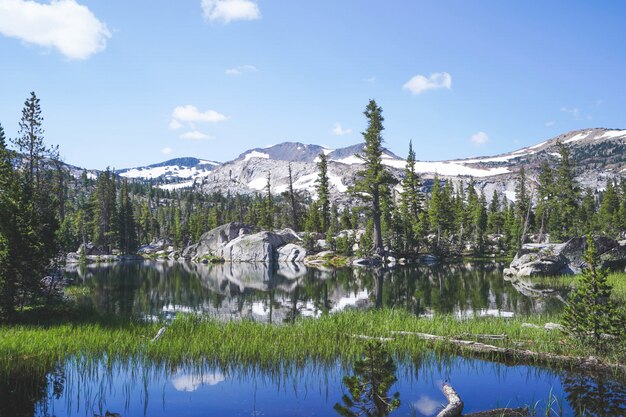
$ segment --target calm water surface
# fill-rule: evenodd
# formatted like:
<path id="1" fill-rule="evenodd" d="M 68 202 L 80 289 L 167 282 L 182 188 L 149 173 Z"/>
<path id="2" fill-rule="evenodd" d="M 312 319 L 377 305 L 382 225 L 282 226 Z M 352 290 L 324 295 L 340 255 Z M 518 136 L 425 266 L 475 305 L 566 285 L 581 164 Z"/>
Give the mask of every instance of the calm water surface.
<path id="1" fill-rule="evenodd" d="M 112 312 L 117 314 L 162 317 L 178 312 L 199 312 L 227 318 L 250 318 L 261 321 L 288 322 L 298 316 L 316 316 L 349 308 L 392 307 L 406 309 L 418 315 L 431 315 L 439 313 L 511 316 L 515 315 L 557 311 L 562 308 L 562 302 L 554 297 L 533 297 L 522 294 L 502 276 L 503 263 L 473 263 L 438 266 L 405 267 L 375 271 L 364 269 L 344 269 L 321 271 L 291 264 L 269 269 L 264 263 L 207 265 L 190 263 L 147 261 L 133 263 L 121 263 L 68 270 L 66 274 L 76 285 L 84 285 L 89 289 L 81 301 L 92 305 L 102 312 Z"/>
<path id="2" fill-rule="evenodd" d="M 169 367 L 155 364 L 144 366 L 134 363 L 81 364 L 74 359 L 46 373 L 5 375 L 0 378 L 0 415 L 73 416 L 105 416 L 107 411 L 125 416 L 339 416 L 333 409 L 346 391 L 342 377 L 354 373 L 349 365 L 333 364 L 318 365 L 311 363 L 299 368 L 265 369 L 221 368 L 209 365 Z M 390 416 L 435 416 L 446 401 L 440 390 L 443 381 L 449 381 L 464 399 L 466 413 L 496 408 L 535 405 L 539 415 L 545 415 L 546 403 L 553 399 L 551 416 L 556 416 L 560 406 L 563 416 L 624 416 L 626 412 L 626 390 L 623 382 L 607 379 L 593 379 L 566 372 L 557 372 L 526 366 L 512 366 L 452 356 L 436 358 L 430 354 L 417 359 L 397 361 L 396 382 L 388 393 L 400 392 L 400 407 L 392 412 Z"/>
<path id="3" fill-rule="evenodd" d="M 395 307 L 405 309 L 417 315 L 454 314 L 494 315 L 503 317 L 555 311 L 563 307 L 556 297 L 536 297 L 503 279 L 500 264 L 466 264 L 431 267 L 404 267 L 391 270 L 342 269 L 321 271 L 293 265 L 271 269 L 262 264 L 228 264 L 212 266 L 187 263 L 147 261 L 92 266 L 67 270 L 66 275 L 80 289 L 80 301 L 104 312 L 155 319 L 168 319 L 180 312 L 192 312 L 227 319 L 248 319 L 287 324 L 300 316 L 315 317 L 349 308 Z M 176 365 L 135 360 L 127 362 L 73 358 L 48 369 L 23 369 L 16 363 L 16 370 L 0 374 L 0 416 L 105 416 L 107 412 L 128 416 L 326 416 L 338 415 L 333 408 L 347 391 L 343 378 L 355 372 L 352 363 L 308 363 L 298 367 L 287 364 L 277 364 L 275 369 L 246 368 L 236 364 L 225 366 L 207 363 Z M 440 357 L 429 352 L 418 358 L 395 358 L 397 380 L 388 393 L 400 392 L 401 405 L 390 416 L 435 416 L 446 400 L 440 390 L 443 381 L 449 381 L 464 399 L 466 413 L 501 407 L 536 406 L 538 415 L 546 415 L 546 405 L 550 398 L 556 399 L 547 415 L 556 416 L 560 407 L 564 416 L 626 416 L 626 383 L 612 379 L 596 379 L 575 373 L 528 366 L 515 366 L 455 356 Z"/>

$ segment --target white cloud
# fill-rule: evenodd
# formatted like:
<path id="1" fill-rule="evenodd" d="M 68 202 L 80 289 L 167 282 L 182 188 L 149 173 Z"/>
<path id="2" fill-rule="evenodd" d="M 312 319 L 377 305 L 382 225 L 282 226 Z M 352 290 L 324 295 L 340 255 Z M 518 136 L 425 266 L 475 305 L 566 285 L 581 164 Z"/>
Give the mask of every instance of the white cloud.
<path id="1" fill-rule="evenodd" d="M 176 119 L 172 119 L 169 124 L 169 128 L 172 130 L 176 130 L 182 128 L 184 125 L 181 123 Z"/>
<path id="2" fill-rule="evenodd" d="M 554 121 L 547 121 L 549 122 L 545 122 L 545 126 L 548 127 L 554 126 L 557 123 Z"/>
<path id="3" fill-rule="evenodd" d="M 484 132 L 481 131 L 474 134 L 470 137 L 471 142 L 478 146 L 485 144 L 489 139 L 488 135 Z"/>
<path id="4" fill-rule="evenodd" d="M 376 81 L 376 77 L 372 77 L 374 76 L 368 78 L 367 77 L 364 81 L 368 83 L 375 83 Z"/>
<path id="5" fill-rule="evenodd" d="M 225 73 L 228 75 L 232 75 L 237 76 L 245 74 L 243 73 L 257 72 L 258 70 L 255 66 L 251 65 L 241 65 L 226 70 Z"/>
<path id="6" fill-rule="evenodd" d="M 216 371 L 211 374 L 203 374 L 199 375 L 195 374 L 188 374 L 180 373 L 175 375 L 171 380 L 172 384 L 177 391 L 188 392 L 193 392 L 203 385 L 208 385 L 213 386 L 225 381 L 225 377 L 220 371 Z"/>
<path id="7" fill-rule="evenodd" d="M 89 58 L 93 54 L 103 51 L 106 47 L 107 39 L 111 38 L 111 33 L 104 22 L 99 21 L 93 13 L 85 6 L 79 4 L 74 0 L 53 0 L 48 4 L 42 4 L 34 1 L 16 0 L 0 0 L 0 33 L 6 36 L 19 39 L 27 43 L 56 48 L 67 58 L 80 60 Z"/>
<path id="8" fill-rule="evenodd" d="M 561 106 L 560 111 L 563 112 L 570 114 L 574 117 L 575 120 L 580 120 L 580 112 L 579 108 L 573 107 L 572 108 L 566 107 L 562 107 Z"/>
<path id="9" fill-rule="evenodd" d="M 206 134 L 196 130 L 192 131 L 189 131 L 182 134 L 180 136 L 181 139 L 192 140 L 201 140 L 208 139 L 211 137 L 210 136 Z"/>
<path id="10" fill-rule="evenodd" d="M 341 124 L 337 122 L 334 126 L 333 131 L 334 134 L 340 136 L 349 135 L 353 133 L 352 129 L 348 128 L 344 129 L 341 125 Z"/>
<path id="11" fill-rule="evenodd" d="M 413 77 L 403 85 L 403 89 L 409 90 L 412 94 L 417 95 L 427 90 L 446 89 L 451 89 L 451 77 L 449 73 L 445 72 L 433 73 L 426 77 L 422 75 L 416 75 Z"/>
<path id="12" fill-rule="evenodd" d="M 211 22 L 220 22 L 226 24 L 236 20 L 255 20 L 261 18 L 261 14 L 257 4 L 251 0 L 202 0 L 201 5 L 205 19 Z"/>
<path id="13" fill-rule="evenodd" d="M 173 149 L 170 147 L 166 147 L 160 150 L 163 155 L 169 155 L 173 153 Z"/>
<path id="14" fill-rule="evenodd" d="M 411 405 L 416 409 L 422 414 L 427 416 L 434 415 L 436 411 L 442 407 L 441 402 L 435 400 L 425 395 L 421 395 L 419 399 Z"/>
<path id="15" fill-rule="evenodd" d="M 225 115 L 213 110 L 208 110 L 202 113 L 199 109 L 192 105 L 187 105 L 183 106 L 179 106 L 175 108 L 172 114 L 172 119 L 181 122 L 219 122 L 228 119 Z M 170 126 L 173 125 L 171 121 Z"/>

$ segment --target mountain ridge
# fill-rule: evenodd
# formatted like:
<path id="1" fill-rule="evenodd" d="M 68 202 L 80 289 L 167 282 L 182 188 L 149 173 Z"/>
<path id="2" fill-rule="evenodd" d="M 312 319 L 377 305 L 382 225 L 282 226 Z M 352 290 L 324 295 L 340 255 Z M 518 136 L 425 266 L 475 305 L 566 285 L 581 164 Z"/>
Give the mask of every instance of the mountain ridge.
<path id="1" fill-rule="evenodd" d="M 362 162 L 358 156 L 365 144 L 360 143 L 337 149 L 332 149 L 319 145 L 296 142 L 284 142 L 270 147 L 249 149 L 233 160 L 221 163 L 191 157 L 174 159 L 145 167 L 131 168 L 118 171 L 120 175 L 128 178 L 157 180 L 162 188 L 171 189 L 197 187 L 199 191 L 210 192 L 252 193 L 264 190 L 267 180 L 267 173 L 272 174 L 272 192 L 280 193 L 286 191 L 288 179 L 288 166 L 291 165 L 295 188 L 315 195 L 316 163 L 321 152 L 326 153 L 329 163 L 329 177 L 331 181 L 331 190 L 337 199 L 352 184 Z M 594 188 L 602 187 L 608 177 L 623 175 L 626 171 L 626 129 L 587 128 L 564 133 L 531 146 L 496 155 L 438 161 L 416 161 L 416 169 L 427 182 L 435 176 L 466 182 L 471 176 L 486 193 L 496 189 L 512 200 L 515 178 L 520 167 L 524 166 L 530 178 L 536 177 L 539 167 L 546 162 L 554 165 L 558 160 L 557 145 L 559 141 L 568 147 L 582 179 L 582 185 Z M 382 161 L 399 180 L 406 161 L 385 148 Z M 188 166 L 184 165 L 184 161 L 196 163 Z"/>

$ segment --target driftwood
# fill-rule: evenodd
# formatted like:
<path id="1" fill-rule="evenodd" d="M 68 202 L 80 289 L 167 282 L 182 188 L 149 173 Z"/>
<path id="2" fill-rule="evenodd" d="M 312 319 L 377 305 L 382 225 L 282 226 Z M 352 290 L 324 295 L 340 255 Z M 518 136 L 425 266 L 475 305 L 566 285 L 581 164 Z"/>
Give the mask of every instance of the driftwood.
<path id="1" fill-rule="evenodd" d="M 564 365 L 573 366 L 590 371 L 613 371 L 615 370 L 626 373 L 626 365 L 622 364 L 606 363 L 601 363 L 594 357 L 584 358 L 561 355 L 509 348 L 505 348 L 473 341 L 460 340 L 448 337 L 415 332 L 399 331 L 393 331 L 390 333 L 401 335 L 414 336 L 426 340 L 439 341 L 459 346 L 464 349 L 483 354 L 497 354 L 507 358 L 519 361 L 528 361 L 550 363 L 556 363 Z"/>
<path id="2" fill-rule="evenodd" d="M 530 416 L 529 412 L 527 408 L 513 408 L 515 409 L 507 408 L 499 408 L 501 409 L 496 409 L 468 414 L 464 414 L 463 417 L 528 417 Z"/>
<path id="3" fill-rule="evenodd" d="M 162 327 L 157 333 L 155 337 L 150 341 L 153 342 L 154 342 L 161 338 L 164 333 L 166 329 L 166 327 Z"/>
<path id="4" fill-rule="evenodd" d="M 450 384 L 446 383 L 442 386 L 442 390 L 448 401 L 448 405 L 438 413 L 436 417 L 529 417 L 529 413 L 527 408 L 502 408 L 467 414 L 462 414 L 464 405 L 462 400 L 459 395 Z"/>
<path id="5" fill-rule="evenodd" d="M 459 336 L 464 337 L 474 337 L 478 339 L 501 340 L 507 339 L 507 335 L 503 333 L 504 334 L 474 334 L 464 333 Z"/>
<path id="6" fill-rule="evenodd" d="M 383 342 L 391 341 L 394 340 L 393 338 L 377 337 L 370 336 L 357 334 L 351 334 L 350 337 L 367 340 L 375 340 Z"/>
<path id="7" fill-rule="evenodd" d="M 448 401 L 448 405 L 442 410 L 438 413 L 436 417 L 457 417 L 461 415 L 464 406 L 463 402 L 457 392 L 453 389 L 451 385 L 446 383 L 442 386 L 442 390 Z"/>

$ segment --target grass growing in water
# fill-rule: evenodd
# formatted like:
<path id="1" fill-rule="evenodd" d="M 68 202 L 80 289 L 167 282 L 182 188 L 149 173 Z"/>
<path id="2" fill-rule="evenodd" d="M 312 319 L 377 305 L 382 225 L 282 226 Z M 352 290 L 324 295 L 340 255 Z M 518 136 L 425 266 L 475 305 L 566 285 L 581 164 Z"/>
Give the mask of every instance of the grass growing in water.
<path id="1" fill-rule="evenodd" d="M 187 315 L 177 317 L 157 342 L 149 342 L 163 324 L 141 322 L 109 316 L 104 317 L 79 311 L 67 311 L 66 320 L 50 320 L 51 314 L 25 317 L 15 325 L 0 326 L 0 367 L 4 368 L 26 362 L 50 364 L 74 355 L 97 358 L 104 356 L 110 359 L 146 358 L 171 363 L 182 363 L 195 360 L 205 360 L 221 364 L 252 364 L 270 367 L 278 363 L 298 364 L 311 360 L 323 363 L 339 360 L 352 360 L 360 354 L 364 341 L 352 335 L 365 335 L 373 337 L 390 337 L 392 331 L 420 332 L 472 340 L 472 334 L 507 334 L 507 339 L 485 342 L 499 346 L 575 356 L 589 356 L 586 346 L 571 342 L 560 332 L 524 327 L 525 321 L 540 325 L 550 321 L 558 321 L 558 317 L 540 316 L 510 319 L 479 317 L 460 320 L 451 316 L 440 316 L 433 318 L 418 318 L 404 311 L 388 310 L 346 311 L 338 314 L 326 315 L 318 319 L 301 319 L 290 325 L 274 325 L 244 320 L 223 322 L 213 319 Z M 432 343 L 409 336 L 400 336 L 386 342 L 388 351 L 398 357 L 421 355 L 432 347 Z M 603 360 L 623 363 L 626 359 L 626 350 L 622 341 L 621 346 L 606 354 Z M 438 341 L 434 346 L 436 351 L 444 353 L 457 351 L 448 344 Z"/>

